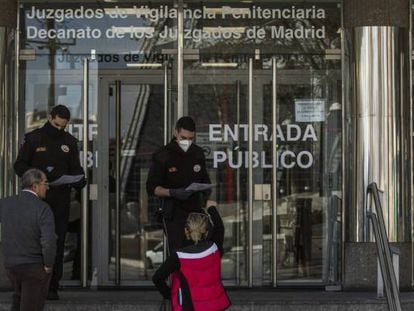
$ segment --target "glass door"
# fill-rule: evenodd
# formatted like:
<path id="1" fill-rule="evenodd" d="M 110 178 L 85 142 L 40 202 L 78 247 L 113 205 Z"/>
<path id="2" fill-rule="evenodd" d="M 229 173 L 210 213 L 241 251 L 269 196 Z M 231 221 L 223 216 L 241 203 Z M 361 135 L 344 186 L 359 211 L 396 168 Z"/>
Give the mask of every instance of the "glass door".
<path id="1" fill-rule="evenodd" d="M 248 113 L 246 104 L 248 93 L 248 65 L 244 62 L 229 63 L 224 61 L 215 63 L 199 62 L 189 63 L 185 71 L 185 86 L 187 97 L 187 114 L 193 117 L 197 125 L 196 143 L 205 150 L 208 172 L 211 180 L 216 186 L 211 198 L 219 203 L 218 208 L 225 226 L 225 235 L 224 244 L 225 254 L 222 259 L 222 278 L 225 283 L 236 285 L 248 285 L 248 227 L 249 220 L 248 197 L 248 171 L 238 154 L 247 150 L 248 146 L 246 137 L 239 139 L 239 134 L 245 135 L 244 131 L 239 132 L 238 125 L 248 123 Z M 229 157 L 235 161 L 228 161 Z"/>
<path id="2" fill-rule="evenodd" d="M 330 60 L 321 55 L 308 56 L 278 55 L 277 64 L 277 136 L 278 164 L 275 185 L 277 201 L 276 236 L 277 280 L 278 284 L 321 284 L 330 285 L 338 282 L 340 273 L 341 229 L 341 210 L 342 176 L 341 172 L 342 154 L 341 130 L 342 126 L 341 91 L 341 81 L 340 62 L 334 59 Z M 264 86 L 265 95 L 270 103 L 270 86 Z"/>
<path id="3" fill-rule="evenodd" d="M 323 56 L 315 57 L 320 63 L 309 64 L 304 57 L 293 55 L 273 55 L 258 57 L 254 55 L 234 55 L 231 61 L 210 54 L 207 61 L 188 62 L 184 70 L 186 97 L 185 113 L 195 118 L 197 125 L 196 143 L 205 150 L 211 180 L 217 186 L 211 197 L 216 200 L 226 228 L 224 247 L 225 251 L 222 261 L 222 278 L 229 285 L 263 286 L 267 285 L 278 286 L 297 284 L 312 285 L 329 284 L 338 280 L 340 263 L 341 213 L 339 199 L 341 195 L 341 88 L 340 69 L 323 60 Z"/>
<path id="4" fill-rule="evenodd" d="M 263 0 L 253 3 L 230 3 L 219 1 L 209 4 L 199 1 L 186 2 L 188 10 L 202 10 L 205 14 L 201 20 L 184 15 L 183 29 L 186 34 L 184 38 L 184 113 L 195 117 L 198 128 L 197 141 L 206 151 L 211 179 L 217 184 L 212 197 L 217 200 L 226 229 L 225 252 L 222 263 L 223 278 L 228 284 L 246 286 L 322 285 L 338 282 L 341 238 L 341 213 L 340 209 L 342 160 L 341 145 L 341 72 L 340 3 L 295 3 L 294 10 L 315 10 L 315 15 L 283 17 L 284 13 L 293 11 L 290 1 L 271 1 Z M 258 14 L 262 8 L 265 15 Z"/>
<path id="5" fill-rule="evenodd" d="M 222 261 L 222 279 L 227 285 L 249 286 L 272 282 L 272 229 L 271 224 L 272 208 L 271 202 L 272 148 L 271 138 L 272 130 L 271 124 L 264 124 L 264 116 L 272 116 L 272 105 L 265 102 L 264 89 L 258 86 L 272 84 L 272 66 L 262 69 L 257 67 L 259 63 L 252 55 L 236 55 L 229 60 L 221 58 L 220 55 L 203 55 L 200 61 L 187 64 L 185 71 L 185 87 L 187 94 L 187 113 L 195 119 L 197 126 L 196 143 L 204 148 L 211 180 L 216 186 L 211 198 L 218 202 L 218 209 L 225 225 L 224 254 Z"/>
<path id="6" fill-rule="evenodd" d="M 54 76 L 53 84 L 50 84 L 50 70 L 31 70 L 26 73 L 26 79 L 31 82 L 24 87 L 26 109 L 25 122 L 22 122 L 23 132 L 29 132 L 41 127 L 46 123 L 49 112 L 53 106 L 61 104 L 67 106 L 71 113 L 71 119 L 66 129 L 71 134 L 79 140 L 79 154 L 82 166 L 83 144 L 87 140 L 88 149 L 87 153 L 88 161 L 86 170 L 90 171 L 88 180 L 89 186 L 98 183 L 96 175 L 98 150 L 96 148 L 99 137 L 97 120 L 99 113 L 98 100 L 96 93 L 98 88 L 97 73 L 97 65 L 94 61 L 89 64 L 88 83 L 87 91 L 89 102 L 87 134 L 85 135 L 84 127 L 85 121 L 83 89 L 84 89 L 83 61 L 88 55 L 83 55 L 74 69 L 60 68 Z M 77 286 L 81 285 L 82 260 L 84 253 L 81 248 L 82 242 L 82 222 L 84 218 L 82 214 L 83 191 L 71 189 L 71 201 L 69 207 L 69 216 L 65 242 L 63 262 L 63 274 L 61 282 L 62 286 Z M 37 62 L 43 62 L 48 58 L 44 56 L 38 56 Z M 94 244 L 92 240 L 86 241 L 90 247 Z M 96 206 L 88 206 L 90 213 Z M 89 225 L 95 221 L 89 217 Z"/>
<path id="7" fill-rule="evenodd" d="M 100 237 L 102 242 L 98 251 L 99 273 L 99 284 L 106 285 L 110 284 L 123 285 L 149 285 L 154 271 L 163 262 L 163 231 L 155 216 L 157 202 L 153 202 L 148 198 L 145 186 L 152 153 L 164 144 L 164 139 L 169 122 L 167 120 L 169 114 L 167 81 L 169 77 L 167 68 L 161 68 L 148 70 L 142 69 L 142 76 L 116 78 L 110 77 L 102 77 L 100 83 L 102 92 L 102 103 L 106 109 L 100 119 L 102 126 L 102 133 L 108 137 L 100 142 L 103 153 L 101 160 L 101 183 L 98 188 L 101 210 L 100 214 L 101 224 L 95 233 Z"/>
<path id="8" fill-rule="evenodd" d="M 49 109 L 56 104 L 68 105 L 74 117 L 67 129 L 82 141 L 83 129 L 82 97 L 82 61 L 85 55 L 96 56 L 91 73 L 88 147 L 90 193 L 89 212 L 90 240 L 79 234 L 79 226 L 74 225 L 68 241 L 64 279 L 86 280 L 83 272 L 88 271 L 92 285 L 147 285 L 154 270 L 162 261 L 162 232 L 153 215 L 157 203 L 146 196 L 144 185 L 152 153 L 170 139 L 174 121 L 183 114 L 193 116 L 198 124 L 197 143 L 205 149 L 210 177 L 216 185 L 212 198 L 217 200 L 226 227 L 225 254 L 222 260 L 223 278 L 226 284 L 241 286 L 319 285 L 337 281 L 339 273 L 340 247 L 341 148 L 341 61 L 338 57 L 341 50 L 341 1 L 304 1 L 300 2 L 259 0 L 252 5 L 249 1 L 141 1 L 136 7 L 131 3 L 90 2 L 81 4 L 85 10 L 97 13 L 89 18 L 60 17 L 58 21 L 30 14 L 39 10 L 55 10 L 60 8 L 59 4 L 25 3 L 22 7 L 20 28 L 28 30 L 21 35 L 21 45 L 27 59 L 20 64 L 23 73 L 21 81 L 21 132 L 33 130 L 45 122 Z M 71 38 L 70 33 L 83 34 L 85 22 L 93 23 L 93 37 Z M 79 193 L 73 195 L 73 223 L 79 223 Z M 79 263 L 79 239 L 88 247 Z M 69 0 L 66 9 L 78 10 L 81 3 Z M 56 32 L 68 34 L 66 39 L 56 40 Z"/>

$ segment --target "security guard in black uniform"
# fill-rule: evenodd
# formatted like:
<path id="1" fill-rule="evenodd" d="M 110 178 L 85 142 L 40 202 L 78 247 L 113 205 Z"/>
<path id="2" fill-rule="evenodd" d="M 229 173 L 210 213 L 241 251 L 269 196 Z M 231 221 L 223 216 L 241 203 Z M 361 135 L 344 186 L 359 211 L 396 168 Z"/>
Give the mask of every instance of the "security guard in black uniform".
<path id="1" fill-rule="evenodd" d="M 190 212 L 199 210 L 204 207 L 210 191 L 206 193 L 188 191 L 184 189 L 194 182 L 210 184 L 210 179 L 207 173 L 203 149 L 193 143 L 195 132 L 195 123 L 191 117 L 186 116 L 179 119 L 176 124 L 174 138 L 171 142 L 154 153 L 152 157 L 152 162 L 147 181 L 147 190 L 149 195 L 153 195 L 162 198 L 162 212 L 164 225 L 168 239 L 169 253 L 181 247 L 185 238 L 184 233 L 184 229 L 187 217 Z"/>
<path id="2" fill-rule="evenodd" d="M 66 106 L 58 105 L 53 108 L 50 114 L 48 122 L 41 128 L 35 130 L 25 135 L 24 141 L 14 165 L 15 172 L 21 177 L 29 168 L 36 168 L 42 170 L 47 176 L 50 183 L 64 175 L 84 175 L 84 172 L 80 164 L 79 153 L 77 145 L 77 139 L 70 134 L 64 131 L 65 128 L 70 119 L 70 112 Z M 71 187 L 80 189 L 86 185 L 86 180 L 84 179 L 74 184 L 55 187 L 51 187 L 48 192 L 45 200 L 50 206 L 54 214 L 55 222 L 55 228 L 57 236 L 57 250 L 52 278 L 50 283 L 48 299 L 53 300 L 59 299 L 57 292 L 62 275 L 63 269 L 63 261 L 65 237 L 69 218 L 70 196 Z"/>

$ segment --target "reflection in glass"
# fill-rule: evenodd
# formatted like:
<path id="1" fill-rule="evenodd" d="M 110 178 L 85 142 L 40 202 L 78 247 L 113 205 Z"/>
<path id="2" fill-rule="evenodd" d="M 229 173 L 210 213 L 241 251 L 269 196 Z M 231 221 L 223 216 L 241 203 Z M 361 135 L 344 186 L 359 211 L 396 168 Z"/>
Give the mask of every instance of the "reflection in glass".
<path id="1" fill-rule="evenodd" d="M 339 266 L 338 245 L 340 238 L 340 209 L 335 199 L 341 189 L 341 106 L 339 102 L 341 91 L 339 62 L 328 64 L 319 57 L 302 58 L 293 63 L 296 56 L 284 55 L 278 59 L 281 65 L 285 59 L 292 61 L 288 68 L 278 70 L 277 108 L 277 194 L 271 192 L 272 176 L 272 147 L 275 141 L 271 136 L 273 126 L 271 117 L 272 113 L 271 72 L 268 59 L 256 62 L 253 74 L 254 82 L 254 108 L 252 114 L 254 126 L 253 175 L 254 196 L 253 205 L 253 285 L 271 285 L 273 264 L 277 265 L 278 281 L 322 282 L 330 279 L 330 268 Z M 241 285 L 247 278 L 247 184 L 247 112 L 246 91 L 247 77 L 245 68 L 242 64 L 237 68 L 205 68 L 201 71 L 196 61 L 187 70 L 189 114 L 194 117 L 198 125 L 197 143 L 205 149 L 211 179 L 217 186 L 212 198 L 217 200 L 226 227 L 225 252 L 222 263 L 223 279 Z M 277 214 L 277 249 L 272 249 L 272 215 L 274 209 Z M 314 112 L 310 116 L 300 110 L 301 105 L 312 105 Z M 272 208 L 271 195 L 277 195 L 277 208 Z M 277 254 L 277 263 L 272 263 L 273 251 Z M 197 74 L 205 77 L 203 82 L 198 82 Z M 333 67 L 329 71 L 319 70 L 329 65 Z"/>
<path id="2" fill-rule="evenodd" d="M 248 141 L 245 132 L 249 113 L 253 115 L 255 127 L 254 151 L 259 162 L 252 172 L 256 196 L 253 206 L 253 285 L 271 284 L 273 264 L 278 266 L 278 281 L 318 281 L 330 279 L 330 268 L 340 266 L 334 241 L 340 241 L 340 209 L 335 198 L 341 191 L 341 96 L 340 61 L 325 59 L 327 49 L 340 49 L 340 9 L 335 1 L 294 4 L 298 8 L 324 8 L 325 18 L 235 18 L 228 14 L 223 18 L 185 18 L 184 25 L 187 34 L 185 38 L 186 59 L 184 63 L 186 112 L 195 118 L 197 125 L 197 143 L 205 149 L 210 177 L 216 185 L 212 198 L 217 200 L 226 230 L 222 268 L 223 279 L 231 284 L 246 285 L 248 277 L 248 236 L 247 159 Z M 154 38 L 131 38 L 128 31 L 126 37 L 115 39 L 29 39 L 26 32 L 21 39 L 22 49 L 36 49 L 35 61 L 21 61 L 22 69 L 26 132 L 41 126 L 46 120 L 49 109 L 56 104 L 66 104 L 74 117 L 68 130 L 82 141 L 81 76 L 82 58 L 93 48 L 99 51 L 97 61 L 101 75 L 124 75 L 123 69 L 145 80 L 146 76 L 130 65 L 170 62 L 176 73 L 175 54 L 167 55 L 161 50 L 177 48 L 176 20 L 168 18 L 151 19 L 130 14 L 125 18 L 113 18 L 109 16 L 114 3 L 84 3 L 83 7 L 106 10 L 103 18 L 89 18 L 87 23 L 103 32 L 113 26 L 119 30 L 132 26 L 154 28 Z M 121 280 L 149 281 L 154 270 L 162 261 L 162 232 L 153 215 L 157 203 L 148 198 L 144 188 L 151 155 L 163 142 L 164 85 L 141 83 L 122 84 L 121 91 L 121 216 Z M 115 237 L 115 97 L 113 84 L 108 103 L 99 103 L 100 107 L 109 104 L 109 117 L 101 126 L 109 125 L 109 152 L 99 157 L 109 168 L 108 223 L 93 219 L 110 232 L 110 239 L 99 245 L 109 245 L 109 252 L 102 261 L 110 265 L 110 279 L 114 281 Z M 226 6 L 229 12 L 235 8 L 250 9 L 254 6 L 279 10 L 293 7 L 291 3 L 284 1 L 255 1 L 254 5 L 240 1 L 207 3 L 192 0 L 185 8 L 214 10 L 219 16 Z M 97 179 L 98 111 L 98 94 L 109 91 L 99 89 L 96 82 L 91 85 L 90 135 L 91 165 L 92 173 L 90 182 L 99 183 Z M 33 3 L 25 3 L 21 11 L 21 30 L 31 26 L 40 29 L 84 29 L 86 19 L 51 20 L 26 18 L 25 10 L 32 9 Z M 325 37 L 301 39 L 271 38 L 272 27 L 298 28 L 305 26 L 318 28 L 325 27 Z M 300 106 L 300 100 L 323 101 L 322 121 L 298 121 L 296 108 Z M 277 93 L 278 137 L 269 137 L 272 130 L 271 56 L 277 54 Z M 259 60 L 254 61 L 254 111 L 247 111 L 248 60 L 257 52 Z M 71 278 L 78 230 L 75 225 L 74 234 L 69 240 L 65 268 L 65 278 Z M 267 189 L 272 183 L 271 159 L 274 144 L 278 150 L 277 191 Z M 302 150 L 310 153 L 314 162 L 304 169 L 293 163 Z M 231 32 L 231 38 L 208 39 L 200 36 L 203 32 L 216 33 L 221 26 Z M 272 212 L 277 211 L 277 249 L 272 249 Z M 246 30 L 253 27 L 266 30 L 266 38 L 247 38 Z M 173 73 L 169 99 L 174 110 L 177 80 Z M 163 5 L 171 6 L 170 1 L 139 2 L 155 9 Z M 77 194 L 73 194 L 73 216 L 76 222 Z M 105 192 L 93 205 L 98 208 L 107 197 Z M 310 127 L 316 139 L 302 137 Z M 64 8 L 79 8 L 80 3 L 67 3 Z M 277 195 L 277 207 L 271 205 L 271 197 Z M 132 3 L 119 3 L 120 7 L 132 8 Z M 162 36 L 165 26 L 172 36 Z M 55 6 L 48 4 L 35 4 L 40 8 Z M 277 263 L 272 263 L 273 253 L 277 253 Z M 210 136 L 213 130 L 218 133 L 213 141 Z M 306 153 L 301 160 L 310 161 Z"/>
<path id="3" fill-rule="evenodd" d="M 238 159 L 240 155 L 244 153 L 247 148 L 246 140 L 226 137 L 223 132 L 229 130 L 234 131 L 234 127 L 246 123 L 246 97 L 247 87 L 245 82 L 236 78 L 224 80 L 212 70 L 203 72 L 202 76 L 206 78 L 203 84 L 190 84 L 188 88 L 189 100 L 189 114 L 194 118 L 197 125 L 197 132 L 196 143 L 205 149 L 208 170 L 212 183 L 216 185 L 216 192 L 210 197 L 218 202 L 218 209 L 223 219 L 225 230 L 224 248 L 225 253 L 222 259 L 222 279 L 233 284 L 246 284 L 248 267 L 247 262 L 247 174 L 246 166 L 217 159 L 217 154 L 224 154 L 229 158 Z M 217 141 L 211 142 L 209 138 L 210 125 L 214 125 L 216 129 L 221 129 Z M 228 74 L 229 70 L 221 73 Z M 191 81 L 191 77 L 186 77 Z"/>
<path id="4" fill-rule="evenodd" d="M 338 243 L 341 239 L 340 232 L 340 205 L 336 199 L 341 192 L 342 183 L 341 170 L 341 105 L 339 101 L 341 93 L 339 63 L 333 63 L 332 69 L 324 71 L 311 70 L 305 67 L 301 70 L 279 70 L 277 97 L 278 105 L 277 109 L 278 123 L 277 147 L 279 163 L 277 174 L 277 251 L 277 268 L 279 281 L 326 282 L 332 279 L 330 270 L 339 268 Z M 271 85 L 264 85 L 265 102 L 271 103 Z M 301 108 L 304 104 L 311 109 L 312 114 L 306 114 Z M 283 161 L 283 155 L 288 152 L 289 156 Z M 332 64 L 320 62 L 326 67 Z M 306 156 L 300 156 L 304 152 L 308 152 Z"/>
<path id="5" fill-rule="evenodd" d="M 83 129 L 82 96 L 82 70 L 73 70 L 57 71 L 52 67 L 48 70 L 48 56 L 38 56 L 36 60 L 26 64 L 26 71 L 24 77 L 25 95 L 23 99 L 25 104 L 25 127 L 24 131 L 28 132 L 43 126 L 47 120 L 51 107 L 61 104 L 67 106 L 71 113 L 71 119 L 66 129 L 70 133 L 79 140 L 80 157 L 82 154 Z M 72 190 L 67 232 L 66 237 L 64 255 L 63 280 L 80 280 L 80 211 L 81 193 Z M 97 112 L 96 79 L 90 79 L 89 135 L 88 139 L 90 152 L 88 165 L 89 173 L 89 183 L 94 183 L 96 179 L 93 173 L 94 169 L 97 168 L 97 152 L 95 147 L 98 137 Z M 50 82 L 53 77 L 54 83 Z"/>
<path id="6" fill-rule="evenodd" d="M 156 221 L 154 213 L 156 208 L 150 204 L 146 193 L 145 184 L 149 168 L 151 155 L 163 142 L 163 90 L 163 85 L 135 84 L 121 84 L 121 153 L 120 176 L 121 206 L 120 210 L 121 268 L 121 281 L 142 280 L 150 280 L 154 271 L 163 261 L 162 231 L 160 226 Z M 111 225 L 110 248 L 110 279 L 114 281 L 115 275 L 115 205 L 116 193 L 115 150 L 116 142 L 115 129 L 116 125 L 115 114 L 115 86 L 111 85 L 109 104 L 109 131 L 110 135 L 109 150 L 109 200 Z"/>

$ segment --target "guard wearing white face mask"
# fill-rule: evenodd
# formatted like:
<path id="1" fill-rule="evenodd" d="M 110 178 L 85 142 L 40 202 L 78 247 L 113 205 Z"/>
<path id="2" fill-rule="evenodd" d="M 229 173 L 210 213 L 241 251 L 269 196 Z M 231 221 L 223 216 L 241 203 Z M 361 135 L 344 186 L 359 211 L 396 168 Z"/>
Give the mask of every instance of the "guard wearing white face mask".
<path id="1" fill-rule="evenodd" d="M 161 198 L 161 211 L 168 239 L 169 250 L 173 251 L 181 247 L 185 238 L 184 233 L 184 226 L 189 213 L 195 210 L 202 208 L 210 193 L 193 192 L 185 190 L 191 183 L 205 183 L 210 184 L 210 179 L 207 173 L 204 152 L 200 147 L 193 143 L 195 135 L 195 123 L 191 117 L 185 116 L 178 120 L 175 127 L 174 137 L 171 142 L 154 153 L 152 157 L 152 162 L 147 181 L 147 190 L 149 195 L 154 195 Z"/>

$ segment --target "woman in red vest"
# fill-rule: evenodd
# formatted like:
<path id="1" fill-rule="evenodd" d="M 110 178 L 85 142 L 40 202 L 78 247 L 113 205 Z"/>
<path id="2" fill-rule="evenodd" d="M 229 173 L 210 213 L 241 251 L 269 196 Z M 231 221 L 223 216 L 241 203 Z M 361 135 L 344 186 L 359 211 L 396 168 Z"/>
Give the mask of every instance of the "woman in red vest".
<path id="1" fill-rule="evenodd" d="M 171 306 L 173 311 L 219 311 L 227 309 L 230 305 L 230 301 L 225 291 L 221 281 L 221 265 L 222 245 L 224 237 L 224 226 L 215 206 L 208 207 L 208 214 L 201 211 L 198 213 L 190 213 L 186 222 L 185 231 L 188 243 L 182 248 L 169 256 L 166 260 L 155 273 L 153 277 L 153 282 L 164 298 L 171 300 Z M 171 288 L 167 285 L 166 280 L 171 274 Z"/>

